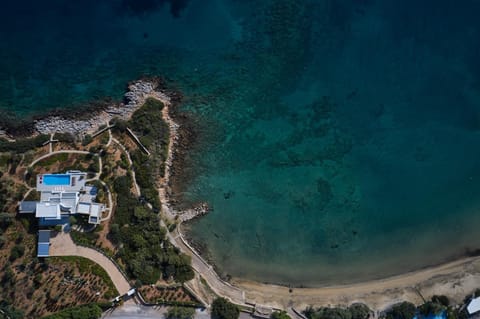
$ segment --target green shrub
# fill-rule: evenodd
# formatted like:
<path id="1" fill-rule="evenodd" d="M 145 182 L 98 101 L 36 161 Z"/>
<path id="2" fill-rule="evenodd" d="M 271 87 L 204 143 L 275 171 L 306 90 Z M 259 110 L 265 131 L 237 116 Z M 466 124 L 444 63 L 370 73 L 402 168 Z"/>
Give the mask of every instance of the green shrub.
<path id="1" fill-rule="evenodd" d="M 441 304 L 430 301 L 427 302 L 423 304 L 418 307 L 419 312 L 424 316 L 433 315 L 437 315 L 443 312 L 443 311 L 447 308 L 442 305 Z"/>
<path id="2" fill-rule="evenodd" d="M 45 319 L 93 319 L 100 318 L 102 314 L 102 310 L 98 304 L 94 303 L 90 304 L 66 309 L 54 314 L 48 316 L 42 317 Z"/>
<path id="3" fill-rule="evenodd" d="M 355 303 L 347 307 L 351 314 L 352 318 L 353 319 L 365 319 L 369 318 L 372 311 L 365 304 L 359 303 Z"/>
<path id="4" fill-rule="evenodd" d="M 99 237 L 99 235 L 95 233 L 89 232 L 81 232 L 73 230 L 70 233 L 72 239 L 77 245 L 88 246 L 94 246 Z"/>
<path id="5" fill-rule="evenodd" d="M 88 134 L 86 134 L 83 139 L 82 141 L 82 145 L 85 146 L 86 146 L 92 142 L 93 140 L 92 136 Z"/>
<path id="6" fill-rule="evenodd" d="M 392 306 L 393 307 L 386 312 L 386 319 L 411 319 L 415 316 L 416 310 L 416 309 L 415 305 L 409 302 L 403 302 Z"/>
<path id="7" fill-rule="evenodd" d="M 73 134 L 69 133 L 55 133 L 54 138 L 55 139 L 56 139 L 60 142 L 71 144 L 75 143 L 75 137 Z"/>
<path id="8" fill-rule="evenodd" d="M 275 311 L 270 315 L 270 319 L 291 319 L 291 317 L 285 312 L 287 311 Z"/>
<path id="9" fill-rule="evenodd" d="M 32 138 L 26 138 L 18 139 L 14 142 L 10 142 L 6 139 L 0 138 L 0 151 L 1 153 L 5 152 L 24 153 L 37 147 L 40 147 L 51 138 L 47 135 L 39 135 Z"/>
<path id="10" fill-rule="evenodd" d="M 310 307 L 304 312 L 308 319 L 352 319 L 352 316 L 349 310 L 344 308 L 337 308 L 323 307 L 316 309 L 316 310 L 311 307 Z"/>
<path id="11" fill-rule="evenodd" d="M 169 308 L 165 316 L 166 319 L 191 319 L 194 317 L 195 313 L 195 309 L 191 307 L 187 307 L 175 306 Z"/>
<path id="12" fill-rule="evenodd" d="M 12 261 L 13 261 L 23 256 L 25 251 L 25 247 L 24 246 L 20 244 L 17 244 L 11 248 L 9 260 Z"/>
<path id="13" fill-rule="evenodd" d="M 224 298 L 218 298 L 213 301 L 211 309 L 211 313 L 212 319 L 236 319 L 239 317 L 240 311 L 238 307 L 230 302 Z"/>
<path id="14" fill-rule="evenodd" d="M 24 318 L 24 313 L 21 311 L 14 308 L 14 307 L 4 300 L 3 300 L 1 301 L 0 302 L 0 318 L 3 319 L 3 318 L 7 319 L 20 319 Z"/>
<path id="15" fill-rule="evenodd" d="M 432 295 L 431 301 L 433 302 L 444 306 L 447 307 L 449 306 L 450 302 L 447 296 L 441 295 L 434 295 L 433 297 Z"/>

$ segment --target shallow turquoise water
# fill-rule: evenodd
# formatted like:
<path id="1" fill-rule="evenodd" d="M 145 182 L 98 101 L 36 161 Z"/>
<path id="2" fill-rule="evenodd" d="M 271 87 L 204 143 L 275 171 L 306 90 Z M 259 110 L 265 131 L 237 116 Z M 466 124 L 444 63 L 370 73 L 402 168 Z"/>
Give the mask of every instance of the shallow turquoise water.
<path id="1" fill-rule="evenodd" d="M 382 277 L 438 263 L 477 249 L 480 243 L 476 232 L 480 223 L 480 178 L 478 161 L 480 157 L 479 92 L 480 84 L 478 2 L 470 1 L 454 6 L 445 1 L 388 3 L 377 1 L 312 1 L 288 0 L 266 1 L 197 1 L 190 1 L 178 19 L 171 16 L 167 6 L 139 14 L 111 7 L 104 3 L 63 8 L 61 14 L 70 14 L 59 22 L 64 28 L 31 17 L 25 29 L 6 32 L 8 48 L 2 49 L 1 107 L 22 114 L 84 102 L 96 96 L 120 96 L 127 81 L 143 74 L 165 74 L 185 95 L 184 110 L 194 114 L 199 123 L 199 139 L 188 155 L 182 197 L 187 202 L 208 201 L 215 211 L 192 224 L 189 233 L 225 274 L 287 284 L 332 284 Z M 40 35 L 41 40 L 33 55 L 30 49 Z M 50 15 L 60 15 L 52 8 Z"/>
<path id="2" fill-rule="evenodd" d="M 53 185 L 70 185 L 70 175 L 58 174 L 46 174 L 48 175 L 43 175 L 43 184 L 46 185 L 50 186 Z"/>

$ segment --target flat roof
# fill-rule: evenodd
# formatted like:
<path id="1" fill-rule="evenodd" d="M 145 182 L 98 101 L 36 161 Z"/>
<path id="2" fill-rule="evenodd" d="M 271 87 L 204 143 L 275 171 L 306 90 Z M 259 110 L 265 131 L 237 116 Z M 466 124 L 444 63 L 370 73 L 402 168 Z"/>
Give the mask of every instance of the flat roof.
<path id="1" fill-rule="evenodd" d="M 38 257 L 48 257 L 49 255 L 50 241 L 50 230 L 39 230 L 38 235 L 37 258 Z"/>
<path id="2" fill-rule="evenodd" d="M 77 213 L 84 214 L 89 214 L 90 212 L 90 208 L 91 204 L 90 203 L 86 203 L 82 202 L 78 204 L 77 209 Z"/>
<path id="3" fill-rule="evenodd" d="M 50 230 L 39 230 L 38 237 L 39 244 L 40 243 L 49 243 L 50 239 Z"/>
<path id="4" fill-rule="evenodd" d="M 60 219 L 60 207 L 58 204 L 42 203 L 37 203 L 36 206 L 36 212 L 35 216 L 37 217 L 52 218 Z"/>
<path id="5" fill-rule="evenodd" d="M 34 213 L 36 210 L 36 206 L 37 202 L 35 201 L 21 201 L 19 205 L 19 212 L 22 213 Z"/>
<path id="6" fill-rule="evenodd" d="M 101 212 L 103 207 L 103 205 L 95 203 L 92 203 L 91 206 L 90 211 L 90 215 L 96 217 L 100 217 Z"/>
<path id="7" fill-rule="evenodd" d="M 37 257 L 49 257 L 49 253 L 50 243 L 39 243 L 38 246 Z"/>

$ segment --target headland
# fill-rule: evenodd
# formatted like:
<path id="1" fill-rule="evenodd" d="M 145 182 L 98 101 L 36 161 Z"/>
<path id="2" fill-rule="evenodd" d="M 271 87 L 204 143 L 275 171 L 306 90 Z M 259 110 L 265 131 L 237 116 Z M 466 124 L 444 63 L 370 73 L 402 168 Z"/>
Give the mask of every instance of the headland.
<path id="1" fill-rule="evenodd" d="M 480 286 L 480 257 L 470 257 L 437 266 L 383 279 L 348 285 L 305 288 L 281 286 L 250 281 L 239 278 L 222 279 L 215 271 L 214 266 L 208 263 L 188 242 L 182 232 L 182 223 L 207 213 L 209 206 L 202 202 L 196 207 L 185 210 L 177 209 L 171 178 L 173 173 L 181 171 L 181 167 L 174 167 L 182 161 L 175 158 L 182 155 L 178 149 L 189 144 L 183 140 L 190 135 L 181 124 L 182 117 L 173 110 L 181 101 L 181 95 L 177 92 L 167 89 L 160 79 L 143 79 L 129 84 L 129 90 L 125 95 L 125 102 L 109 106 L 94 113 L 90 117 L 78 119 L 55 116 L 51 116 L 35 121 L 33 135 L 42 134 L 67 133 L 78 136 L 84 136 L 99 130 L 102 125 L 107 125 L 114 118 L 129 120 L 134 112 L 150 98 L 156 99 L 162 103 L 161 117 L 168 127 L 169 132 L 167 153 L 163 175 L 158 181 L 158 193 L 163 218 L 161 222 L 163 226 L 176 224 L 167 234 L 169 241 L 181 251 L 191 257 L 192 266 L 195 271 L 195 278 L 185 284 L 198 298 L 208 304 L 212 299 L 212 294 L 224 297 L 243 307 L 265 307 L 288 310 L 291 314 L 293 309 L 302 310 L 311 305 L 322 306 L 346 306 L 358 302 L 364 303 L 376 311 L 381 311 L 398 302 L 409 301 L 418 305 L 434 295 L 447 295 L 454 303 L 460 303 L 464 297 Z M 9 135 L 10 140 L 16 138 Z"/>

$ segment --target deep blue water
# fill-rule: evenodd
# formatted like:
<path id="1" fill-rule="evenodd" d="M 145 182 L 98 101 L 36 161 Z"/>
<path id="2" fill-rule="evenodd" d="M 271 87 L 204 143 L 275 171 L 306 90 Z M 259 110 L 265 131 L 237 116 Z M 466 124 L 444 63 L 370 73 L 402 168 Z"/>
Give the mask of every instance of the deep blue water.
<path id="1" fill-rule="evenodd" d="M 127 82 L 144 74 L 165 76 L 186 95 L 183 109 L 193 114 L 200 124 L 197 143 L 188 154 L 182 196 L 186 202 L 208 201 L 215 210 L 190 226 L 190 234 L 224 273 L 246 278 L 296 284 L 346 282 L 386 276 L 435 264 L 479 248 L 480 239 L 475 235 L 480 224 L 480 38 L 479 1 L 427 1 L 281 0 L 249 1 L 241 0 L 133 1 L 40 2 L 24 1 L 7 5 L 0 13 L 0 109 L 24 116 L 49 109 L 71 107 L 102 96 L 120 97 Z"/>

